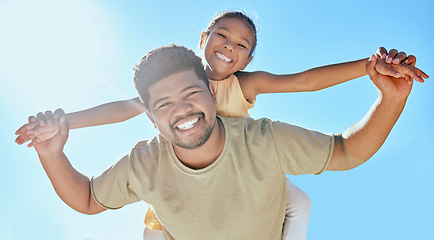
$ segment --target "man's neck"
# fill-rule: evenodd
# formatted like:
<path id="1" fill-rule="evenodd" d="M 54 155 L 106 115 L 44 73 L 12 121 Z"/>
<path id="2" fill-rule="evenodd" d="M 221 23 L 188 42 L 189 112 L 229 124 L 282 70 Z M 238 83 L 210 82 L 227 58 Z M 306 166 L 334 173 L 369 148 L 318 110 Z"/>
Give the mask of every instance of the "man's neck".
<path id="1" fill-rule="evenodd" d="M 223 150 L 225 142 L 225 129 L 221 120 L 217 116 L 215 125 L 212 133 L 210 137 L 206 143 L 200 147 L 196 149 L 190 150 L 181 148 L 174 145 L 173 146 L 174 151 L 179 160 L 186 166 L 195 170 L 204 168 L 212 164 L 220 155 Z"/>

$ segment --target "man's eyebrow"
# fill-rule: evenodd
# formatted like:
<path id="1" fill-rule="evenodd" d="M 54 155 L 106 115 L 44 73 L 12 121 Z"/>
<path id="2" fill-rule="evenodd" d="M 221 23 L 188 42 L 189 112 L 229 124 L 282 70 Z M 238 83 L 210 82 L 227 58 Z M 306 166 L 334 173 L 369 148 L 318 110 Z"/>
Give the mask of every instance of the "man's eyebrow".
<path id="1" fill-rule="evenodd" d="M 182 90 L 180 91 L 183 92 L 190 90 L 188 89 L 197 88 L 201 88 L 201 86 L 199 85 L 193 85 L 189 86 L 185 88 Z"/>
<path id="2" fill-rule="evenodd" d="M 153 104 L 153 108 L 157 107 L 155 106 L 158 105 L 158 103 L 166 100 L 170 98 L 168 97 L 164 97 L 159 99 Z"/>
<path id="3" fill-rule="evenodd" d="M 251 44 L 251 43 L 249 39 L 244 37 L 241 37 L 242 39 L 246 41 L 250 46 Z M 222 26 L 223 27 L 218 27 L 217 30 L 220 29 L 224 30 L 228 32 L 230 31 L 226 28 Z"/>

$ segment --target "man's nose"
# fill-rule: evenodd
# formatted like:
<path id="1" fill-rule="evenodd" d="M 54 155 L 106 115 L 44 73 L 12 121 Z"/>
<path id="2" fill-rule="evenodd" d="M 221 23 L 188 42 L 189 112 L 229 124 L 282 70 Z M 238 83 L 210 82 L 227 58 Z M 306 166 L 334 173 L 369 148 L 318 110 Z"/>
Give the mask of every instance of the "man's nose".
<path id="1" fill-rule="evenodd" d="M 182 101 L 182 102 L 177 103 L 175 108 L 174 115 L 177 116 L 183 116 L 187 114 L 192 110 L 192 104 L 186 101 Z"/>

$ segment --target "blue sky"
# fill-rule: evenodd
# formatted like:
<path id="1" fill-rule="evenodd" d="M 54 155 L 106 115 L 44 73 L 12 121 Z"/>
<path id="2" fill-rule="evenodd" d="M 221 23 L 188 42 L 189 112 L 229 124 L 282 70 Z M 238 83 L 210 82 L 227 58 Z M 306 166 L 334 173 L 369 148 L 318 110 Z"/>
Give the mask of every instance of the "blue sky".
<path id="1" fill-rule="evenodd" d="M 428 0 L 400 1 L 256 1 L 221 1 L 217 2 L 195 1 L 110 1 L 0 0 L 0 107 L 3 117 L 0 127 L 0 186 L 3 192 L 0 202 L 0 239 L 80 239 L 84 240 L 115 239 L 141 239 L 146 203 L 133 204 L 116 211 L 108 211 L 95 216 L 82 215 L 71 209 L 58 198 L 43 170 L 34 150 L 14 144 L 14 132 L 31 114 L 61 107 L 67 112 L 81 110 L 107 102 L 135 97 L 136 93 L 132 83 L 132 67 L 148 50 L 174 42 L 196 50 L 201 32 L 216 13 L 228 9 L 244 9 L 259 25 L 258 45 L 254 59 L 246 70 L 261 70 L 277 73 L 292 73 L 318 66 L 369 57 L 380 46 L 402 50 L 417 56 L 417 65 L 429 75 L 434 75 L 434 27 L 434 3 Z M 434 194 L 432 190 L 434 163 L 434 133 L 433 80 L 429 79 L 424 85 L 416 82 L 403 113 L 382 149 L 363 166 L 347 172 L 327 172 L 321 175 L 290 176 L 291 180 L 309 195 L 313 204 L 307 239 L 425 239 L 431 234 L 434 223 Z M 339 133 L 357 121 L 366 113 L 376 97 L 376 91 L 367 76 L 319 92 L 263 95 L 258 97 L 255 108 L 251 112 L 252 118 L 269 117 L 328 133 Z M 126 153 L 138 140 L 150 138 L 156 133 L 146 116 L 140 116 L 122 123 L 71 131 L 65 151 L 74 166 L 88 176 L 97 175 Z"/>

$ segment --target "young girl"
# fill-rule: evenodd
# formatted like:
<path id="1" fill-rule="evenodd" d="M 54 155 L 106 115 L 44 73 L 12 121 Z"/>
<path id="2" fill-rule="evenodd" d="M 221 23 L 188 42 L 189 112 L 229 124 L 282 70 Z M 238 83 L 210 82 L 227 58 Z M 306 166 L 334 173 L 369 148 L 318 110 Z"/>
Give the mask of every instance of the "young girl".
<path id="1" fill-rule="evenodd" d="M 210 82 L 210 87 L 214 88 L 215 92 L 217 114 L 232 117 L 249 117 L 248 110 L 253 107 L 258 94 L 267 93 L 314 91 L 329 87 L 367 74 L 365 68 L 367 58 L 351 62 L 320 67 L 294 74 L 278 75 L 260 71 L 254 72 L 241 71 L 251 62 L 257 42 L 255 25 L 251 19 L 243 13 L 238 11 L 223 12 L 212 20 L 206 31 L 201 34 L 200 47 L 204 54 L 206 72 Z M 133 99 L 109 103 L 82 111 L 66 114 L 71 129 L 120 122 L 141 114 L 145 109 L 138 97 Z M 311 206 L 310 198 L 301 190 L 288 180 L 287 185 L 287 204 L 286 217 L 283 228 L 283 239 L 306 239 L 307 229 Z M 150 206 L 145 218 L 146 228 L 144 234 L 144 239 L 164 239 L 158 219 Z M 405 53 L 391 50 L 388 56 L 387 51 L 380 47 L 376 54 L 386 59 L 387 63 L 399 64 L 403 61 L 414 66 L 415 60 L 414 56 L 407 57 Z M 30 139 L 24 135 L 25 130 L 31 129 L 37 125 L 36 119 L 29 119 L 29 123 L 20 128 L 16 133 L 21 135 L 16 142 L 20 144 Z M 389 75 L 400 75 L 398 67 L 384 65 L 377 71 Z M 404 73 L 422 82 L 421 73 L 411 69 Z M 34 140 L 29 146 L 36 144 L 40 141 L 37 136 L 33 136 Z M 43 138 L 50 138 L 46 134 Z"/>

